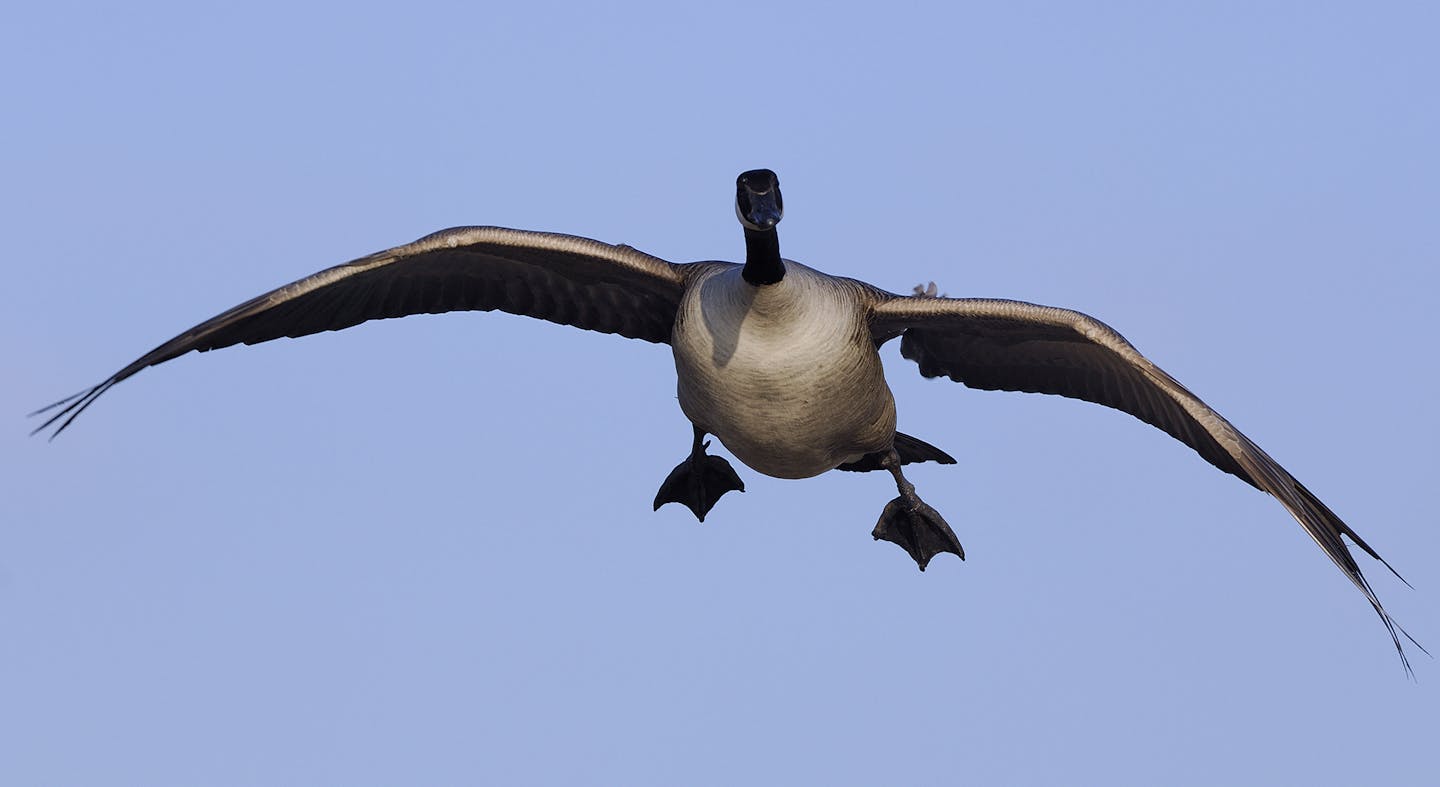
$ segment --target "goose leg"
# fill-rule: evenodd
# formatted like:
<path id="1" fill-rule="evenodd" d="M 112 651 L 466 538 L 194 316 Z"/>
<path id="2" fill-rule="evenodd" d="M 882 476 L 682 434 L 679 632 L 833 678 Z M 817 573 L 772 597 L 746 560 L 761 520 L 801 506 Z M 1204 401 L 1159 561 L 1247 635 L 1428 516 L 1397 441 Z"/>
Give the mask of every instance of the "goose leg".
<path id="1" fill-rule="evenodd" d="M 695 426 L 691 455 L 675 467 L 662 484 L 654 500 L 654 509 L 658 510 L 664 503 L 677 502 L 687 506 L 702 523 L 706 515 L 724 493 L 734 490 L 744 492 L 744 485 L 728 461 L 722 457 L 709 455 L 704 452 L 710 443 L 703 442 L 704 432 Z"/>
<path id="2" fill-rule="evenodd" d="M 916 494 L 913 485 L 905 479 L 901 471 L 901 459 L 893 449 L 877 457 L 881 466 L 894 476 L 900 495 L 887 504 L 872 534 L 875 539 L 891 541 L 904 549 L 916 562 L 923 572 L 932 558 L 942 552 L 954 553 L 964 560 L 964 550 L 953 531 L 937 511 L 921 500 Z"/>

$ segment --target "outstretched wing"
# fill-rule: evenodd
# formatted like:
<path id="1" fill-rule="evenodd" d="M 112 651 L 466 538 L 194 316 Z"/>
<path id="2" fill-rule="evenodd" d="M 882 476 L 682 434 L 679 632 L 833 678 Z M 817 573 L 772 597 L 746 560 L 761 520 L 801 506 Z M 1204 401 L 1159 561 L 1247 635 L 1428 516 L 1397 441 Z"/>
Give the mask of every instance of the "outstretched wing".
<path id="1" fill-rule="evenodd" d="M 902 334 L 901 355 L 916 362 L 925 377 L 947 376 L 972 388 L 1054 394 L 1089 401 L 1124 411 L 1163 430 L 1195 450 L 1211 464 L 1276 497 L 1322 549 L 1363 593 L 1384 623 L 1408 672 L 1409 666 L 1400 639 L 1401 634 L 1419 647 L 1386 613 L 1347 546 L 1344 536 L 1394 572 L 1384 560 L 1333 512 L 1266 453 L 1191 392 L 1140 353 L 1118 333 L 1100 321 L 1078 312 L 1010 300 L 908 297 L 885 294 L 872 311 L 872 333 L 878 343 Z"/>
<path id="2" fill-rule="evenodd" d="M 319 272 L 249 300 L 186 331 L 145 354 L 94 387 L 44 408 L 35 414 L 56 410 L 35 432 L 54 427 L 53 439 L 107 389 L 144 369 L 188 353 L 343 329 L 371 320 L 426 313 L 496 309 L 576 327 L 654 342 L 668 342 L 684 286 L 683 268 L 626 246 L 612 245 L 574 236 L 490 227 L 458 227 L 434 233 L 409 244 L 386 250 Z"/>

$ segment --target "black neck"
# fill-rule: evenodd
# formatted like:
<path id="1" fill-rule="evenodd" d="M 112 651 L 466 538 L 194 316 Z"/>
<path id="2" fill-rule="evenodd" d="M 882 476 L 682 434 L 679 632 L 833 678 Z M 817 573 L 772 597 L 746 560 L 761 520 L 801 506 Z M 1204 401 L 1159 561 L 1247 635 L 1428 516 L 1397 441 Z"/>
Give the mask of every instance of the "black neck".
<path id="1" fill-rule="evenodd" d="M 747 283 L 757 286 L 774 284 L 784 279 L 785 269 L 779 253 L 778 235 L 774 230 L 758 231 L 747 228 L 744 230 L 746 243 L 746 261 L 741 275 Z"/>

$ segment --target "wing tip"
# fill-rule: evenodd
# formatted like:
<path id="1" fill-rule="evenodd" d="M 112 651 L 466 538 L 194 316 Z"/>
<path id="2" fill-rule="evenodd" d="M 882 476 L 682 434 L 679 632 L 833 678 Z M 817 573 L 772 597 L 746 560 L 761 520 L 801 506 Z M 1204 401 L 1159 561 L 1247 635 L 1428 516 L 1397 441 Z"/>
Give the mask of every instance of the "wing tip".
<path id="1" fill-rule="evenodd" d="M 1390 637 L 1407 677 L 1414 681 L 1415 673 L 1401 637 L 1430 658 L 1434 658 L 1433 654 L 1403 627 L 1384 607 L 1367 578 L 1351 557 L 1349 566 L 1341 565 L 1346 574 L 1352 582 L 1362 593 L 1380 619 Z M 1409 587 L 1410 585 L 1386 561 L 1371 550 L 1365 550 Z M 1337 538 L 1338 542 L 1344 550 L 1344 543 Z M 1350 557 L 1347 549 L 1346 556 Z M 1337 565 L 1341 561 L 1336 559 Z"/>
<path id="2" fill-rule="evenodd" d="M 46 441 L 52 441 L 70 426 L 72 422 L 112 385 L 119 380 L 112 378 L 38 409 L 28 414 L 30 418 L 42 416 L 51 411 L 61 408 L 28 433 L 32 437 L 54 427 Z"/>

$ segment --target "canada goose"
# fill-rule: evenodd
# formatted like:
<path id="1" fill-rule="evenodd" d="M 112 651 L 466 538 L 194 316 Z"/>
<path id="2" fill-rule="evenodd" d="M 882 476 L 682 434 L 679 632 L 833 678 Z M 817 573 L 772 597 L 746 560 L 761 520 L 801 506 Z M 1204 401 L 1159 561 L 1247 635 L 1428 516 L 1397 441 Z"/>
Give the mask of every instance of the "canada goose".
<path id="1" fill-rule="evenodd" d="M 176 336 L 89 389 L 36 412 L 55 411 L 34 431 L 61 433 L 106 390 L 139 371 L 189 353 L 346 328 L 366 321 L 423 313 L 494 309 L 672 346 L 681 408 L 694 426 L 690 454 L 664 479 L 653 504 L 682 503 L 701 520 L 726 492 L 745 488 L 728 460 L 707 454 L 706 434 L 714 435 L 749 468 L 779 478 L 806 478 L 831 470 L 887 470 L 900 494 L 886 505 L 871 535 L 898 544 L 922 569 L 942 551 L 965 557 L 960 542 L 941 515 L 920 499 L 901 466 L 920 461 L 955 462 L 945 451 L 896 431 L 896 410 L 878 355 L 880 345 L 901 336 L 901 351 L 927 377 L 946 376 L 973 388 L 1058 394 L 1120 409 L 1171 434 L 1220 469 L 1276 497 L 1366 597 L 1384 624 L 1408 672 L 1409 666 L 1400 637 L 1411 639 L 1386 612 L 1347 547 L 1344 537 L 1390 568 L 1352 529 L 1262 450 L 1105 324 L 1078 312 L 1010 300 L 937 298 L 933 290 L 900 296 L 856 280 L 829 276 L 780 256 L 776 227 L 784 213 L 777 175 L 761 168 L 738 176 L 735 209 L 745 232 L 746 261 L 674 264 L 631 248 L 574 236 L 491 227 L 456 227 L 316 273 L 248 301 Z"/>

